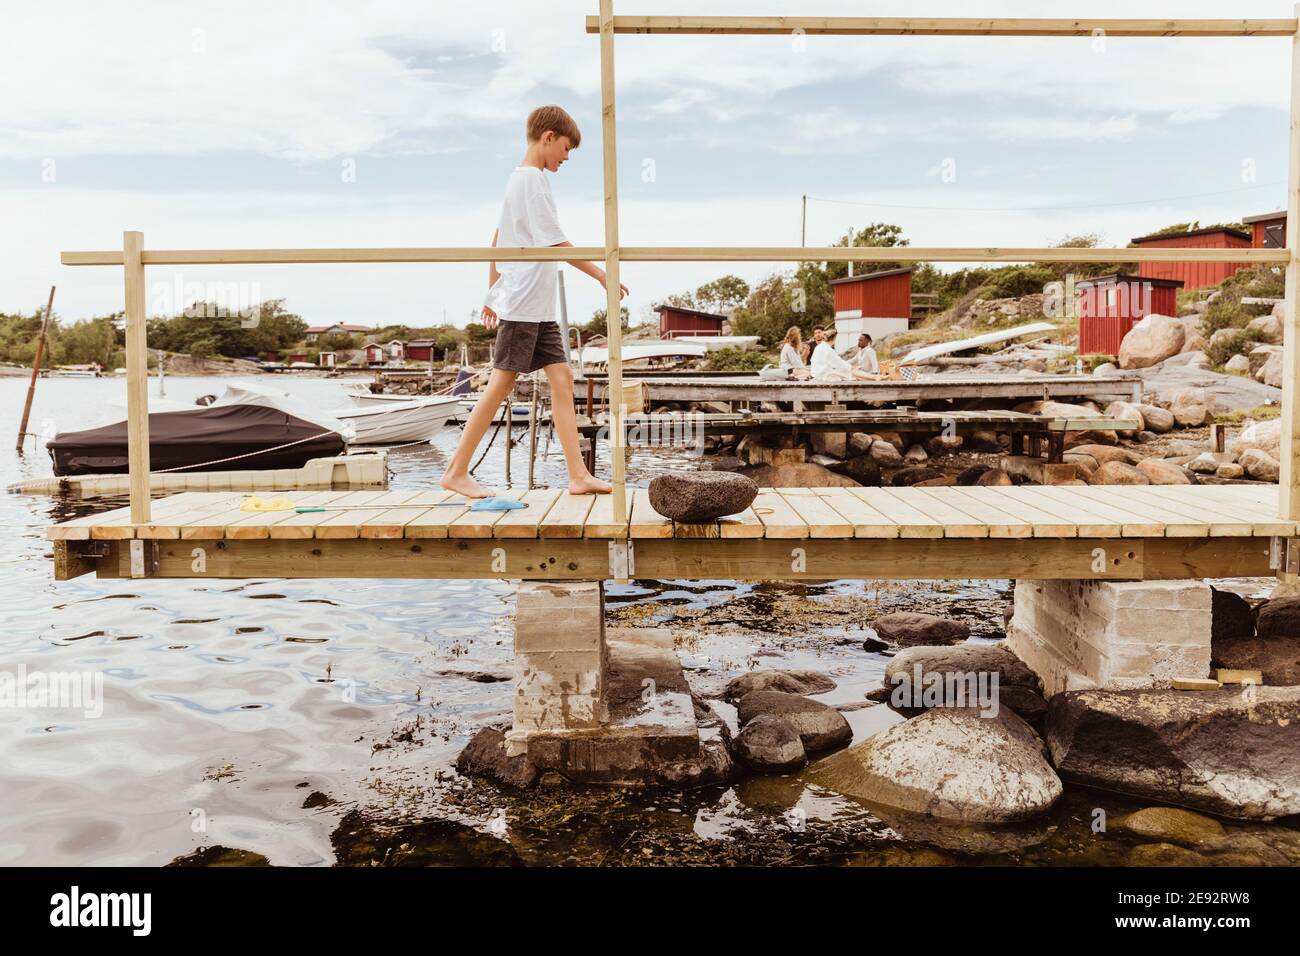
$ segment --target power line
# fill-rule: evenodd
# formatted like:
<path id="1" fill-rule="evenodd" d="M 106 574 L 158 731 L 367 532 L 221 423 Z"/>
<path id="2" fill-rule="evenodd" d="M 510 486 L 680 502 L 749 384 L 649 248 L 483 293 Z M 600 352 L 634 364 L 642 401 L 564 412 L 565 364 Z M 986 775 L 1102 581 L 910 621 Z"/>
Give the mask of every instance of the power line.
<path id="1" fill-rule="evenodd" d="M 1285 185 L 1280 181 L 1233 189 L 1158 198 L 1105 203 L 1097 202 L 1054 206 L 990 207 L 923 205 L 878 203 L 807 196 L 807 200 L 826 203 L 890 209 L 925 210 L 961 212 L 1021 212 L 1108 208 L 1145 205 L 1240 193 Z"/>

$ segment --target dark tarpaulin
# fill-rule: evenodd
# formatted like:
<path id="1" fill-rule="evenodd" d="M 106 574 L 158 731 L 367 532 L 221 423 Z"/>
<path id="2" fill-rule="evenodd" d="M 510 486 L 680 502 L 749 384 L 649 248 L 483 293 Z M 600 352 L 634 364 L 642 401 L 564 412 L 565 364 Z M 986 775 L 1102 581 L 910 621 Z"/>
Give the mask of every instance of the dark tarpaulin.
<path id="1" fill-rule="evenodd" d="M 230 471 L 301 467 L 308 459 L 342 454 L 346 445 L 338 433 L 271 407 L 252 404 L 200 407 L 192 411 L 149 414 L 150 462 L 151 472 L 191 465 L 201 465 L 186 471 Z M 123 421 L 100 427 L 60 435 L 46 444 L 58 476 L 128 472 L 127 423 Z M 287 444 L 292 446 L 206 467 L 199 464 Z"/>

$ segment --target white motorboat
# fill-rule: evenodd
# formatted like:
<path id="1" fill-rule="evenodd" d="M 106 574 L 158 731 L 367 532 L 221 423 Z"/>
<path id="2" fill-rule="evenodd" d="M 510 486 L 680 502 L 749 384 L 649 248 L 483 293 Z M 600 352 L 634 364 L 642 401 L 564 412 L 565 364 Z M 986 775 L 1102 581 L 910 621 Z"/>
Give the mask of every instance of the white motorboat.
<path id="1" fill-rule="evenodd" d="M 456 418 L 461 411 L 460 398 L 453 396 L 443 395 L 412 398 L 394 402 L 371 403 L 331 410 L 329 414 L 343 422 L 351 444 L 393 444 L 426 441 L 448 426 L 450 420 Z"/>
<path id="2" fill-rule="evenodd" d="M 214 404 L 264 404 L 269 402 L 307 418 L 314 415 L 319 419 L 334 421 L 348 444 L 370 445 L 412 443 L 429 440 L 448 425 L 448 421 L 460 411 L 459 399 L 452 396 L 428 396 L 377 405 L 356 405 L 316 411 L 294 396 L 252 384 L 230 385 Z"/>

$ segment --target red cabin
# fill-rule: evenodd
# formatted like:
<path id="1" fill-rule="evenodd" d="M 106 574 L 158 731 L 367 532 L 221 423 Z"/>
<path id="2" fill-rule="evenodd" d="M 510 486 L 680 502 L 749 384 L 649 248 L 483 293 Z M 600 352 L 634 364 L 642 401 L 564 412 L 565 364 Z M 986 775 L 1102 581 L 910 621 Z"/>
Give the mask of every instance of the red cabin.
<path id="1" fill-rule="evenodd" d="M 1180 280 L 1186 288 L 1193 289 L 1217 285 L 1247 265 L 1239 262 L 1141 262 L 1139 272 L 1142 278 Z M 1132 239 L 1134 245 L 1149 248 L 1249 248 L 1252 244 L 1252 236 L 1237 229 L 1218 227 L 1170 234 L 1158 234 Z"/>
<path id="2" fill-rule="evenodd" d="M 702 336 L 717 336 L 722 334 L 722 325 L 726 320 L 726 316 L 663 304 L 655 307 L 655 311 L 659 313 L 659 338 L 664 339 L 679 337 Z"/>
<path id="3" fill-rule="evenodd" d="M 841 336 L 865 332 L 875 339 L 898 332 L 907 331 L 911 314 L 911 289 L 913 269 L 909 267 L 874 272 L 833 281 L 836 327 Z"/>
<path id="4" fill-rule="evenodd" d="M 1287 213 L 1283 211 L 1260 215 L 1243 218 L 1243 222 L 1252 226 L 1252 246 L 1256 248 L 1286 248 L 1286 233 Z"/>
<path id="5" fill-rule="evenodd" d="M 1180 280 L 1144 278 L 1140 276 L 1113 274 L 1079 281 L 1075 285 L 1080 326 L 1079 355 L 1101 354 L 1118 355 L 1123 338 L 1139 320 L 1150 314 L 1177 316 L 1177 291 L 1185 284 Z"/>
<path id="6" fill-rule="evenodd" d="M 428 362 L 434 359 L 435 342 L 431 339 L 417 339 L 405 343 L 405 353 L 408 360 L 420 362 Z"/>

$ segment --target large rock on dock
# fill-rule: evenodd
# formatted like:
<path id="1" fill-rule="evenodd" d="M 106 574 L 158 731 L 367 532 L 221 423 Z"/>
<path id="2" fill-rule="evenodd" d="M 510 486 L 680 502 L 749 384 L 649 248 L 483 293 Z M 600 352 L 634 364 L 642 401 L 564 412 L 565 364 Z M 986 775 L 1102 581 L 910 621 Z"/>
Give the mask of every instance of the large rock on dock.
<path id="1" fill-rule="evenodd" d="M 807 754 L 800 735 L 788 721 L 771 714 L 760 714 L 747 722 L 733 741 L 732 753 L 738 760 L 755 770 L 768 773 L 781 773 L 801 769 L 807 763 Z"/>
<path id="2" fill-rule="evenodd" d="M 969 639 L 970 627 L 959 621 L 919 612 L 894 612 L 876 617 L 870 624 L 880 638 L 895 646 L 938 645 L 956 644 Z"/>
<path id="3" fill-rule="evenodd" d="M 1035 672 L 1002 644 L 966 644 L 952 646 L 917 646 L 902 649 L 887 663 L 884 674 L 884 686 L 891 690 L 890 706 L 907 714 L 925 708 L 925 690 L 927 686 L 944 687 L 941 706 L 956 706 L 947 689 L 961 687 L 965 692 L 965 706 L 979 708 L 978 694 L 971 695 L 971 690 L 983 687 L 992 690 L 992 677 L 996 675 L 996 699 L 998 706 L 1007 706 L 1026 719 L 1035 719 L 1043 714 L 1047 706 L 1041 692 L 1041 683 Z M 977 681 L 974 689 L 969 683 L 972 677 Z M 920 709 L 908 705 L 921 702 Z"/>
<path id="4" fill-rule="evenodd" d="M 1134 325 L 1121 342 L 1119 358 L 1120 368 L 1126 370 L 1151 367 L 1181 352 L 1186 340 L 1186 328 L 1177 318 L 1155 314 L 1150 314 Z"/>
<path id="5" fill-rule="evenodd" d="M 799 736 L 805 750 L 809 753 L 816 753 L 848 743 L 852 738 L 852 731 L 847 721 L 839 711 L 829 705 L 806 697 L 769 690 L 760 690 L 746 695 L 737 703 L 737 719 L 743 728 L 756 717 L 763 714 L 778 718 L 789 724 Z"/>
<path id="6" fill-rule="evenodd" d="M 722 692 L 722 698 L 728 702 L 735 703 L 748 694 L 760 690 L 773 690 L 789 694 L 804 695 L 825 693 L 836 688 L 836 682 L 823 674 L 813 671 L 764 669 L 740 675 L 727 683 Z"/>
<path id="7" fill-rule="evenodd" d="M 882 731 L 871 738 L 821 762 L 809 775 L 813 782 L 847 796 L 952 823 L 998 824 L 1028 820 L 1048 810 L 1062 794 L 1062 782 L 1044 757 L 1042 741 L 1022 719 L 1005 707 L 996 717 L 983 717 L 973 710 L 933 710 Z"/>
<path id="8" fill-rule="evenodd" d="M 1123 691 L 1088 690 L 1064 692 L 1051 697 L 1046 718 L 1046 738 L 1054 764 L 1063 777 L 1091 786 L 1240 819 L 1272 819 L 1300 812 L 1300 687 L 1265 687 L 1245 693 L 1236 688 L 1197 692 L 1137 690 Z"/>
<path id="9" fill-rule="evenodd" d="M 660 475 L 651 480 L 648 489 L 650 502 L 655 511 L 667 518 L 684 523 L 704 523 L 744 511 L 758 494 L 758 485 L 745 475 L 727 472 L 694 472 L 688 473 Z"/>

